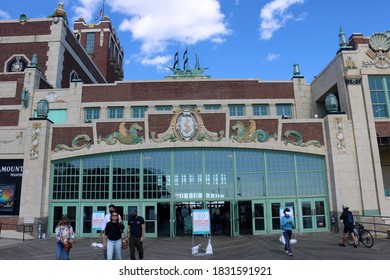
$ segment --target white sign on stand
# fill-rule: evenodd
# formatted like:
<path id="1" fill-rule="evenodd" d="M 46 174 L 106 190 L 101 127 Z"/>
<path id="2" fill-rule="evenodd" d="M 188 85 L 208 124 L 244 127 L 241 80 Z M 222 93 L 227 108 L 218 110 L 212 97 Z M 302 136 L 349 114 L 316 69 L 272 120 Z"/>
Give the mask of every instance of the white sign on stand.
<path id="1" fill-rule="evenodd" d="M 192 215 L 192 221 L 193 225 L 192 227 L 193 231 L 192 254 L 197 256 L 212 255 L 213 251 L 211 245 L 211 230 L 210 213 L 208 209 L 194 209 Z M 202 240 L 208 240 L 207 248 L 204 250 L 201 243 L 195 245 L 195 235 L 202 235 Z M 206 239 L 204 239 L 203 236 L 209 237 Z M 204 244 L 203 247 L 207 247 Z"/>

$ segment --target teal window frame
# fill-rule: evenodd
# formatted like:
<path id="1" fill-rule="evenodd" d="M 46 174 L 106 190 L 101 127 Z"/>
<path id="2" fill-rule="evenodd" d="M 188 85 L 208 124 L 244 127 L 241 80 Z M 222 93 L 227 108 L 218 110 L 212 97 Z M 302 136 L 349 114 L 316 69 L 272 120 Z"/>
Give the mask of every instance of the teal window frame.
<path id="1" fill-rule="evenodd" d="M 374 118 L 379 119 L 390 118 L 390 89 L 389 91 L 390 83 L 390 76 L 368 76 L 369 83 L 370 95 L 371 99 L 372 107 Z"/>
<path id="2" fill-rule="evenodd" d="M 292 118 L 292 104 L 276 104 L 276 112 L 277 116 L 286 116 L 290 118 Z"/>
<path id="3" fill-rule="evenodd" d="M 156 105 L 155 108 L 156 111 L 172 111 L 172 107 L 173 109 L 172 105 Z"/>
<path id="4" fill-rule="evenodd" d="M 134 118 L 143 118 L 145 117 L 145 113 L 148 109 L 148 107 L 146 106 L 135 106 L 131 107 L 131 117 Z"/>
<path id="5" fill-rule="evenodd" d="M 205 106 L 204 104 L 204 109 L 207 110 L 221 110 L 222 106 L 219 104 L 206 104 Z"/>
<path id="6" fill-rule="evenodd" d="M 229 106 L 229 112 L 230 116 L 245 116 L 245 105 L 239 104 L 232 104 L 230 105 Z"/>
<path id="7" fill-rule="evenodd" d="M 124 117 L 124 107 L 108 107 L 108 118 L 111 119 L 120 119 Z"/>
<path id="8" fill-rule="evenodd" d="M 269 105 L 267 104 L 253 104 L 252 107 L 253 111 L 253 115 L 256 116 L 268 116 L 269 114 Z"/>
<path id="9" fill-rule="evenodd" d="M 100 107 L 91 107 L 89 108 L 84 108 L 84 122 L 91 122 L 93 120 L 100 119 Z"/>

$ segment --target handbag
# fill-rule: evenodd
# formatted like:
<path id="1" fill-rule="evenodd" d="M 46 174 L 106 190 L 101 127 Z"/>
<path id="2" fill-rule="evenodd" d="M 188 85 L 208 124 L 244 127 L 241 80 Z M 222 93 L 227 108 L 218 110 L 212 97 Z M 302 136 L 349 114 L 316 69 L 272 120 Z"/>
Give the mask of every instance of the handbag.
<path id="1" fill-rule="evenodd" d="M 127 249 L 128 247 L 128 240 L 127 239 L 123 239 L 122 242 L 122 249 Z"/>
<path id="2" fill-rule="evenodd" d="M 67 242 L 64 243 L 64 248 L 67 252 L 68 251 L 73 247 L 72 242 L 67 241 Z"/>
<path id="3" fill-rule="evenodd" d="M 279 240 L 284 246 L 286 242 L 285 243 L 285 239 L 282 233 L 279 238 Z"/>

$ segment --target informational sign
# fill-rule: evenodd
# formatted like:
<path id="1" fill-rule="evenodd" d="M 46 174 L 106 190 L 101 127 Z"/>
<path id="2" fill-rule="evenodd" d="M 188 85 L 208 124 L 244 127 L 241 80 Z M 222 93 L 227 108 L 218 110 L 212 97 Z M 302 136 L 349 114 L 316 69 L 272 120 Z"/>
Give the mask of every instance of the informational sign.
<path id="1" fill-rule="evenodd" d="M 104 221 L 105 212 L 103 211 L 94 211 L 92 215 L 92 230 L 101 230 L 103 225 Z"/>
<path id="2" fill-rule="evenodd" d="M 193 212 L 192 216 L 193 224 L 193 234 L 210 234 L 210 228 L 211 230 L 210 223 L 210 214 L 208 209 L 194 209 Z"/>

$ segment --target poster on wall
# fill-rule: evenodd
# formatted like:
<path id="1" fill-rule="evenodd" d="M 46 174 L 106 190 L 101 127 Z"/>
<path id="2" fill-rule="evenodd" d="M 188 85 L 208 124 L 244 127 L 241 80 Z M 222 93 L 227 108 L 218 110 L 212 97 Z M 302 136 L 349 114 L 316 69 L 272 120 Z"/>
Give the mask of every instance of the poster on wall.
<path id="1" fill-rule="evenodd" d="M 11 212 L 14 210 L 15 198 L 15 192 L 16 188 L 15 184 L 0 184 L 0 211 L 3 212 Z"/>
<path id="2" fill-rule="evenodd" d="M 192 214 L 193 218 L 193 234 L 210 234 L 210 214 L 208 209 L 194 209 Z"/>

